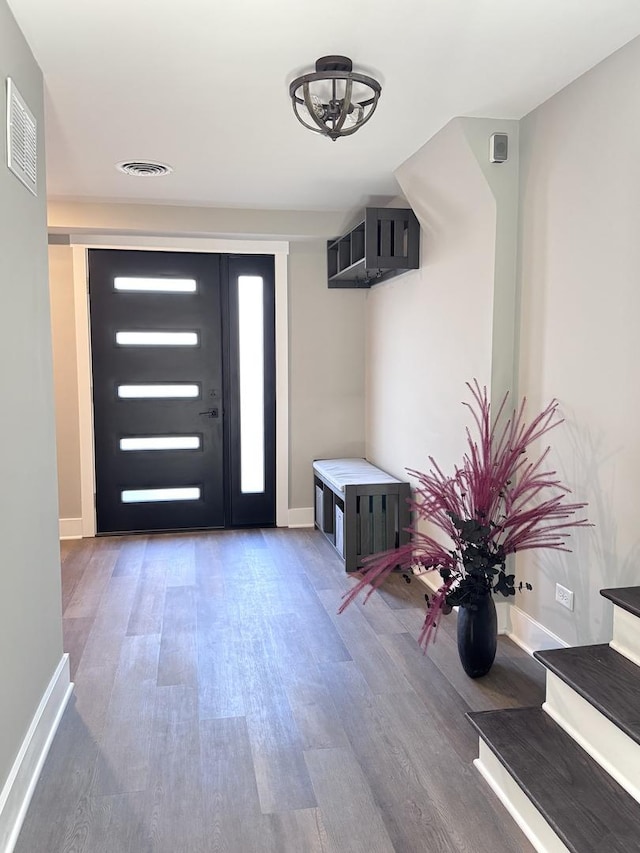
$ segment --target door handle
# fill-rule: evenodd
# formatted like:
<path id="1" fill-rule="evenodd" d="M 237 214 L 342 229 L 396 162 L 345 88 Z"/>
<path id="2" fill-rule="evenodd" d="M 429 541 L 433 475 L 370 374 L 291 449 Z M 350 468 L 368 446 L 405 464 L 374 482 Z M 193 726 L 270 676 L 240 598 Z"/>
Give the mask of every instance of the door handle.
<path id="1" fill-rule="evenodd" d="M 212 408 L 210 409 L 199 413 L 199 415 L 204 416 L 206 415 L 207 417 L 212 418 L 218 418 L 219 416 L 219 412 L 218 408 Z"/>

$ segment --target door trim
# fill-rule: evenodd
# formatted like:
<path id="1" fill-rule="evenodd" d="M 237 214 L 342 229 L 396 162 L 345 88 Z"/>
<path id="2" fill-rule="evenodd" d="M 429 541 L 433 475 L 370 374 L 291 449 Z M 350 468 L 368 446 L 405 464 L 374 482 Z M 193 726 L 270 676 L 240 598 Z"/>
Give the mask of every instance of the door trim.
<path id="1" fill-rule="evenodd" d="M 129 249 L 153 251 L 180 251 L 206 253 L 269 254 L 274 255 L 275 293 L 276 385 L 276 526 L 287 527 L 289 523 L 289 506 L 288 483 L 289 479 L 288 376 L 288 293 L 287 288 L 289 243 L 284 241 L 230 240 L 202 238 L 176 238 L 70 234 L 72 254 L 76 335 L 80 447 L 80 478 L 83 538 L 96 536 L 94 443 L 91 368 L 87 249 L 94 248 Z"/>
<path id="2" fill-rule="evenodd" d="M 82 517 L 81 526 L 83 538 L 96 536 L 95 491 L 95 474 L 91 363 L 89 306 L 88 295 L 88 266 L 86 249 L 80 246 L 72 246 L 72 253 L 76 343 L 79 422 L 81 507 Z"/>

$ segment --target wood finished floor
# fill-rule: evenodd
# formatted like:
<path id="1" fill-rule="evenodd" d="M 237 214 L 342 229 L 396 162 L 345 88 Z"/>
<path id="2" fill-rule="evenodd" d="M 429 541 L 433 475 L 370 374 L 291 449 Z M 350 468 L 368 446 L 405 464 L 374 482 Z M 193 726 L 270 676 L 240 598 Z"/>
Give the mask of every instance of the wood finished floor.
<path id="1" fill-rule="evenodd" d="M 444 621 L 436 644 L 425 657 L 414 642 L 423 619 L 423 588 L 394 576 L 382 592 L 336 616 L 341 594 L 351 586 L 333 550 L 319 533 L 307 529 L 211 532 L 174 536 L 118 537 L 62 543 L 64 638 L 76 687 L 51 748 L 14 853 L 415 853 L 530 853 L 533 849 L 471 765 L 477 754 L 477 736 L 464 717 L 466 711 L 541 704 L 544 691 L 543 667 L 501 636 L 496 663 L 489 676 L 473 682 L 461 670 L 455 646 L 455 615 Z"/>

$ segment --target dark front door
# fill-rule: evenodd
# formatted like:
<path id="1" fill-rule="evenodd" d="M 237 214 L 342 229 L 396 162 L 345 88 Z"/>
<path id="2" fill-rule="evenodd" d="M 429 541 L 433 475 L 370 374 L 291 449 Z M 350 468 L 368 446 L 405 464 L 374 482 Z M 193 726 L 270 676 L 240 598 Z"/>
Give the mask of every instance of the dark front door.
<path id="1" fill-rule="evenodd" d="M 183 253 L 90 250 L 89 261 L 95 448 L 97 529 L 99 533 L 221 527 L 225 524 L 221 286 L 221 256 Z"/>

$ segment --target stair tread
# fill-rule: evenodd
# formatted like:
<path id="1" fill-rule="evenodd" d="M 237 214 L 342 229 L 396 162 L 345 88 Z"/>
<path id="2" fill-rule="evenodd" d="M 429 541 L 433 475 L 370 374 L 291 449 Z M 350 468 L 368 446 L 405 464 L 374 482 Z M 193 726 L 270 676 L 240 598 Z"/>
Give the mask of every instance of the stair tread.
<path id="1" fill-rule="evenodd" d="M 636 616 L 640 617 L 640 586 L 606 589 L 601 589 L 600 594 L 604 597 L 610 600 L 616 605 Z"/>
<path id="2" fill-rule="evenodd" d="M 572 853 L 631 853 L 640 849 L 640 805 L 620 786 L 540 708 L 519 708 L 496 711 L 471 712 L 467 715 L 479 734 Z"/>
<path id="3" fill-rule="evenodd" d="M 640 744 L 640 667 L 606 645 L 594 645 L 541 651 L 533 653 L 535 657 L 635 741 Z"/>

